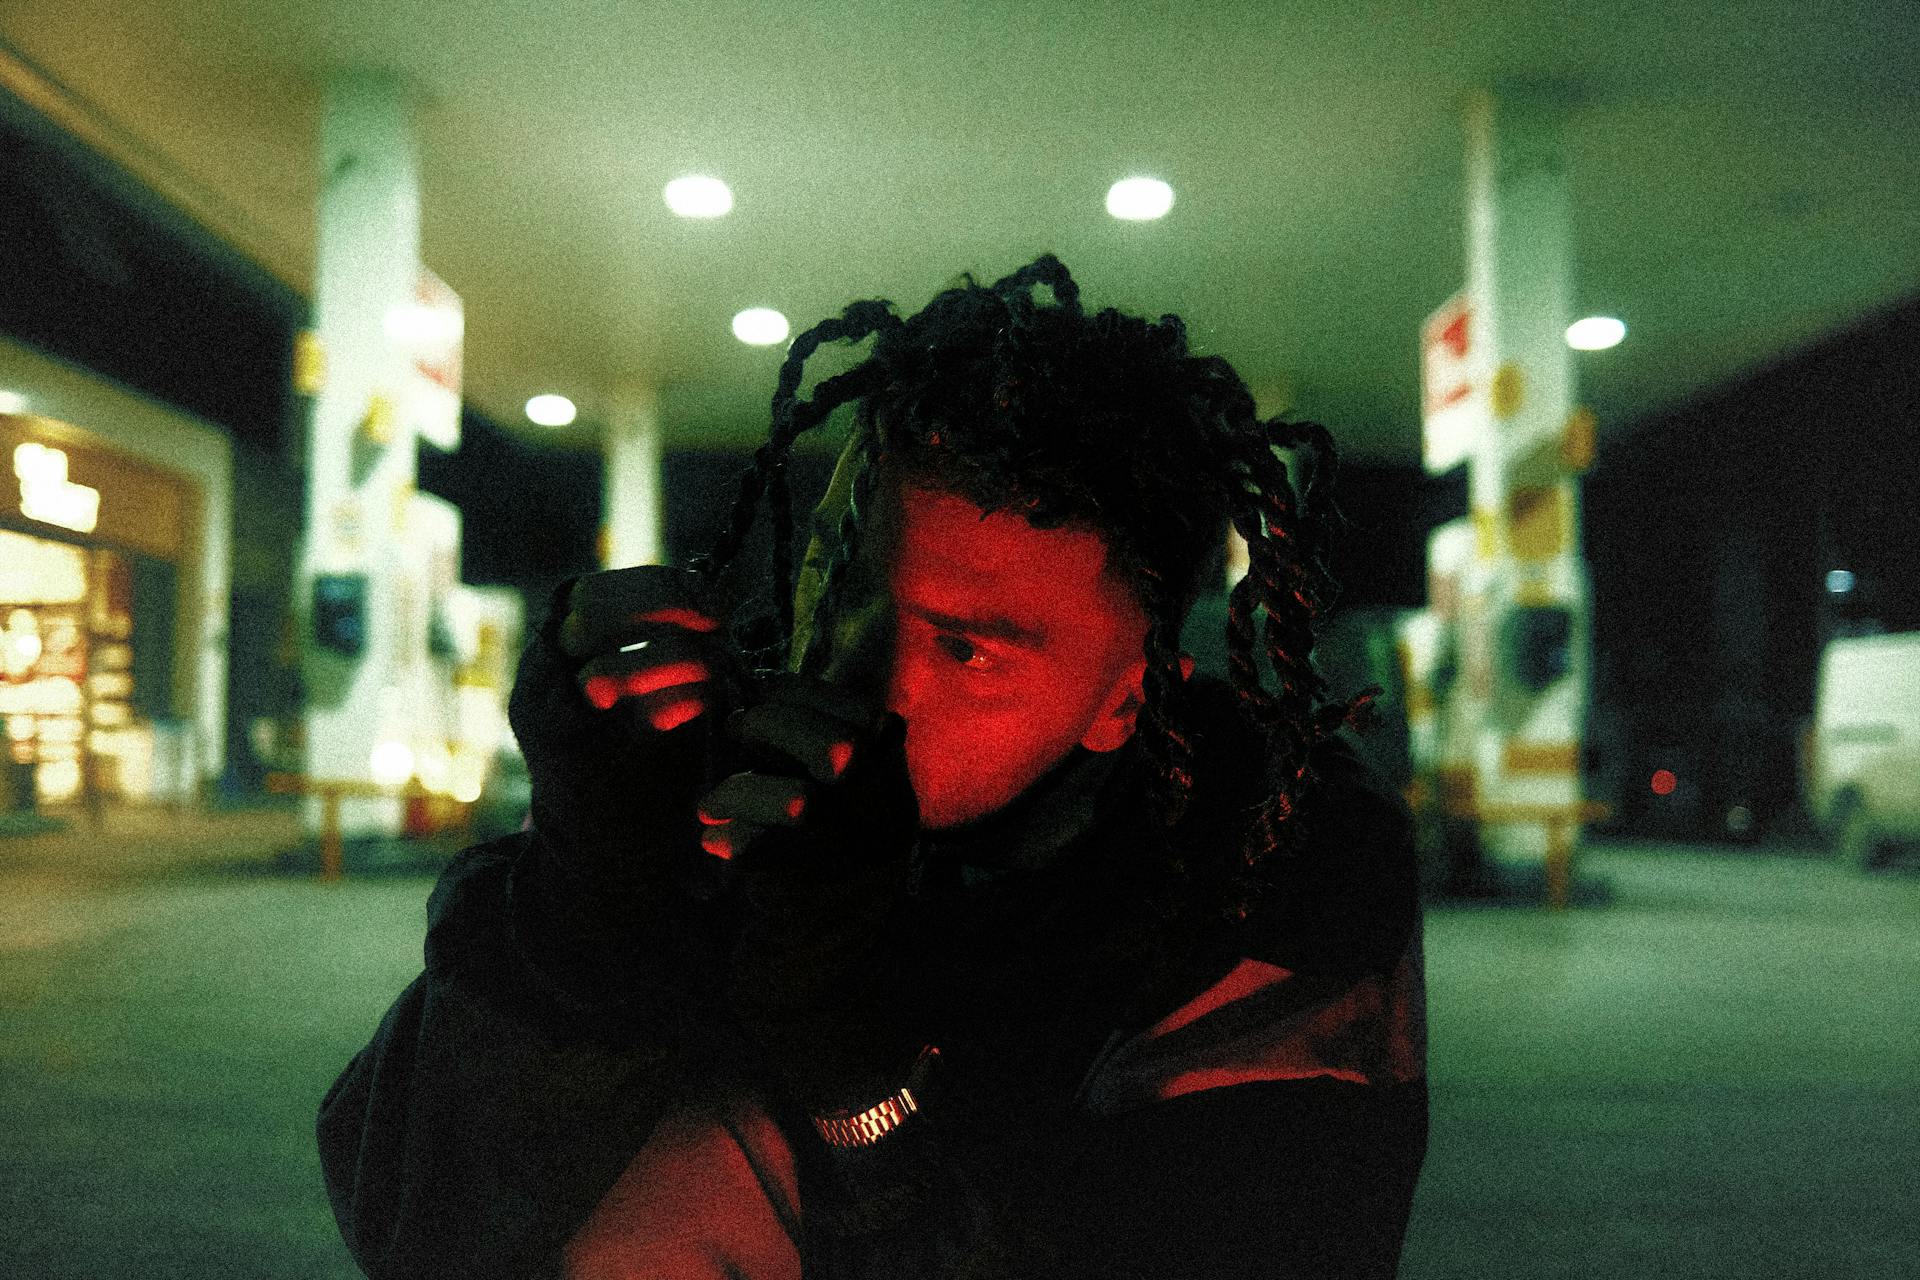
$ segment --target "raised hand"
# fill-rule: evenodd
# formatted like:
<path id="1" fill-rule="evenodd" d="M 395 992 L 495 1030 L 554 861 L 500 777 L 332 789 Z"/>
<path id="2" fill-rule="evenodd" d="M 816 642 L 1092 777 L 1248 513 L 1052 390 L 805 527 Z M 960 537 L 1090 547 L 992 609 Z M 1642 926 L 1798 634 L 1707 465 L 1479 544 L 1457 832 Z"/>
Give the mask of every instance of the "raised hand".
<path id="1" fill-rule="evenodd" d="M 628 699 L 640 720 L 656 731 L 666 733 L 710 710 L 719 689 L 738 672 L 738 660 L 719 634 L 720 621 L 702 600 L 697 575 L 660 566 L 643 566 L 588 575 L 573 581 L 555 637 L 562 655 L 578 664 L 575 677 L 590 705 L 603 712 Z"/>
<path id="2" fill-rule="evenodd" d="M 558 590 L 548 616 L 524 653 L 509 707 L 510 721 L 527 760 L 533 787 L 534 823 L 574 871 L 621 882 L 664 867 L 668 859 L 645 855 L 693 845 L 697 830 L 693 812 L 719 745 L 720 721 L 740 701 L 751 678 L 721 625 L 725 614 L 693 572 L 662 566 L 643 566 L 584 575 Z"/>

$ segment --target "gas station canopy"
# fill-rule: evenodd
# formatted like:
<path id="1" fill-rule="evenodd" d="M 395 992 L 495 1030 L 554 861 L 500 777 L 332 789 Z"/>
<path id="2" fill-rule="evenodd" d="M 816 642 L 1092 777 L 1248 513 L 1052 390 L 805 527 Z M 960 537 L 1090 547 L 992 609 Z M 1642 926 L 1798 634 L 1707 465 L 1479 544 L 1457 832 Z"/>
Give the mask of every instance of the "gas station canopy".
<path id="1" fill-rule="evenodd" d="M 1463 104 L 1470 90 L 1513 86 L 1562 96 L 1572 109 L 1568 138 L 1579 310 L 1626 320 L 1624 344 L 1577 357 L 1580 390 L 1606 434 L 1920 291 L 1920 10 L 1886 3 L 1547 6 L 1514 0 L 1450 7 L 1398 4 L 1005 5 L 952 0 L 638 5 L 610 0 L 282 3 L 278 0 L 68 0 L 0 8 L 0 83 L 302 291 L 312 286 L 321 92 L 332 69 L 366 65 L 399 73 L 418 97 L 425 261 L 465 304 L 465 396 L 499 421 L 584 444 L 627 388 L 655 388 L 670 441 L 731 444 L 761 433 L 781 347 L 744 344 L 729 325 L 747 307 L 777 309 L 799 330 L 857 297 L 886 296 L 912 311 L 963 269 L 991 279 L 1050 249 L 1066 260 L 1095 304 L 1184 314 L 1200 347 L 1234 360 L 1266 406 L 1326 420 L 1354 454 L 1408 463 L 1420 454 L 1420 325 L 1463 283 Z M 735 202 L 725 217 L 683 219 L 662 198 L 668 182 L 694 174 L 723 179 Z M 1160 178 L 1175 197 L 1165 217 L 1131 221 L 1108 214 L 1108 188 L 1128 177 Z M 520 407 L 538 393 L 562 393 L 580 407 L 573 427 L 535 428 Z"/>

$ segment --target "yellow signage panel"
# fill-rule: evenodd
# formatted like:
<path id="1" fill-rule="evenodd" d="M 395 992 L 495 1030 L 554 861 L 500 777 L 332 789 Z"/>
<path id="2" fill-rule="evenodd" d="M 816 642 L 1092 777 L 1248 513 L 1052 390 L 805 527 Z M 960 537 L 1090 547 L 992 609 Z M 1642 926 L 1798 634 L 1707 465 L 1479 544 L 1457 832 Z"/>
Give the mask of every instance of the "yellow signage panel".
<path id="1" fill-rule="evenodd" d="M 1513 555 L 1520 560 L 1531 561 L 1551 560 L 1566 550 L 1570 543 L 1571 507 L 1564 484 L 1547 486 L 1515 488 L 1508 496 L 1508 538 Z"/>

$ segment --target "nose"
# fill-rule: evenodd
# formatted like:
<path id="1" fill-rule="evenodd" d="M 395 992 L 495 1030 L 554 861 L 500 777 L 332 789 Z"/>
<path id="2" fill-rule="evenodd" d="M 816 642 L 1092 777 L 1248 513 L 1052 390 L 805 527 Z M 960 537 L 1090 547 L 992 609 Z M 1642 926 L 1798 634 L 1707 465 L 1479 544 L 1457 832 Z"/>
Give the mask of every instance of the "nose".
<path id="1" fill-rule="evenodd" d="M 918 694 L 924 686 L 924 680 L 917 678 L 912 663 L 903 660 L 896 654 L 886 691 L 886 710 L 899 715 L 911 725 L 919 699 Z"/>

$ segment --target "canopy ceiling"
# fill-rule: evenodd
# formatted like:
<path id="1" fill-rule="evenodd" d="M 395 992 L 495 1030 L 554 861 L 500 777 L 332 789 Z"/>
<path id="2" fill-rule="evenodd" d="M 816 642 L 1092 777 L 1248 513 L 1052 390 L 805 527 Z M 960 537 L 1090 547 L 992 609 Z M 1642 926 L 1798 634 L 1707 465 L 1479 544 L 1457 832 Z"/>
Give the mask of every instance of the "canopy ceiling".
<path id="1" fill-rule="evenodd" d="M 885 296 L 912 311 L 963 269 L 991 279 L 1050 249 L 1067 261 L 1092 303 L 1185 315 L 1200 347 L 1231 359 L 1266 403 L 1319 417 L 1358 455 L 1409 461 L 1418 453 L 1416 337 L 1420 321 L 1463 281 L 1463 96 L 1484 84 L 1552 83 L 1571 96 L 1579 307 L 1627 320 L 1623 346 L 1579 357 L 1582 396 L 1614 430 L 1920 290 L 1920 12 L 1913 5 L 1772 3 L 1567 5 L 1501 0 L 1439 9 L 1421 4 L 1016 4 L 961 0 L 655 4 L 616 0 L 283 3 L 279 0 L 0 2 L 0 72 L 9 86 L 299 289 L 312 269 L 317 111 L 329 68 L 366 64 L 399 71 L 421 94 L 425 261 L 465 297 L 469 399 L 505 422 L 532 393 L 559 390 L 582 405 L 578 442 L 628 388 L 659 388 L 674 441 L 728 443 L 761 432 L 780 352 L 738 344 L 727 323 L 742 306 L 775 306 L 801 327 L 860 297 Z M 717 175 L 735 190 L 733 215 L 707 224 L 676 219 L 659 197 L 664 182 L 687 171 Z M 1102 206 L 1110 182 L 1140 172 L 1170 181 L 1178 203 L 1157 223 L 1119 223 Z"/>

